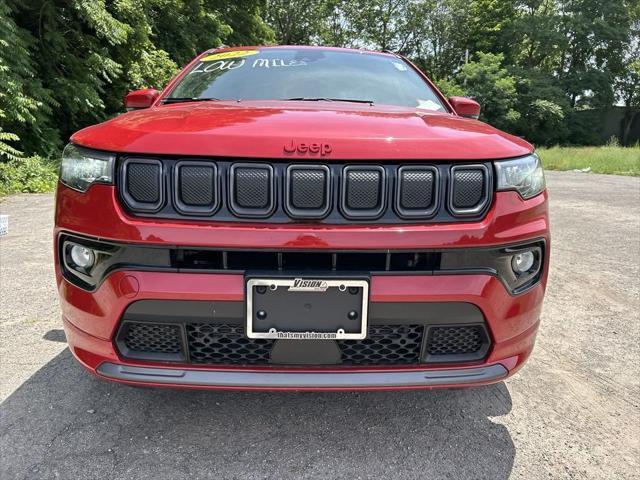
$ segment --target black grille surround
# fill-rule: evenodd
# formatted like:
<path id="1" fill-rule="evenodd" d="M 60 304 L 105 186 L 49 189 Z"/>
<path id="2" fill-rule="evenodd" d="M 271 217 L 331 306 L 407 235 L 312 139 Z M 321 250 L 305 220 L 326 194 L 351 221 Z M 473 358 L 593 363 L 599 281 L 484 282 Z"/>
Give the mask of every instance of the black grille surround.
<path id="1" fill-rule="evenodd" d="M 163 162 L 157 159 L 129 158 L 123 162 L 121 167 L 122 187 L 120 190 L 126 204 L 132 209 L 140 213 L 157 213 L 165 204 L 165 190 L 164 185 L 166 174 L 163 167 Z"/>
<path id="2" fill-rule="evenodd" d="M 490 184 L 490 174 L 488 169 L 485 165 L 480 164 L 476 165 L 456 165 L 451 168 L 451 186 L 448 197 L 448 208 L 455 215 L 459 217 L 470 216 L 474 216 L 483 211 L 489 202 L 489 191 L 487 190 Z"/>
<path id="3" fill-rule="evenodd" d="M 133 215 L 172 219 L 188 218 L 201 221 L 268 223 L 311 223 L 344 224 L 356 222 L 381 224 L 477 221 L 484 217 L 492 202 L 493 191 L 493 168 L 491 162 L 468 164 L 447 162 L 377 163 L 367 162 L 295 163 L 278 160 L 264 160 L 154 157 L 148 158 L 126 156 L 118 159 L 119 171 L 117 184 L 120 200 L 125 209 Z M 154 179 L 142 179 L 142 165 L 152 165 L 155 169 L 146 175 Z M 137 174 L 134 183 L 129 176 L 135 169 Z M 156 182 L 157 197 L 150 185 Z M 158 201 L 138 201 L 152 198 Z"/>
<path id="4" fill-rule="evenodd" d="M 174 195 L 173 200 L 175 207 L 180 213 L 187 215 L 202 215 L 213 214 L 217 209 L 219 205 L 219 178 L 216 164 L 204 164 L 197 162 L 181 161 L 176 164 L 174 168 L 174 183 L 176 187 L 173 192 Z"/>
<path id="5" fill-rule="evenodd" d="M 271 353 L 276 342 L 287 342 L 291 340 L 250 339 L 244 335 L 245 329 L 243 324 L 188 322 L 176 324 L 130 321 L 126 320 L 122 323 L 116 338 L 116 346 L 125 359 L 216 365 L 277 365 L 271 359 Z M 373 324 L 368 327 L 367 337 L 362 340 L 344 340 L 336 341 L 341 357 L 340 364 L 346 366 L 364 366 L 409 365 L 423 363 L 456 363 L 482 360 L 486 355 L 490 346 L 490 340 L 484 324 L 443 325 L 397 324 L 381 325 Z"/>

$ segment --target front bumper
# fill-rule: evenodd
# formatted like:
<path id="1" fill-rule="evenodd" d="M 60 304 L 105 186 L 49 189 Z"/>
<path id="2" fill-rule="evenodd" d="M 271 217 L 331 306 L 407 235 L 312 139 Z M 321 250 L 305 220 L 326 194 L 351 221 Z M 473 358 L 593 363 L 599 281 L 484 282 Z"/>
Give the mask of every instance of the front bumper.
<path id="1" fill-rule="evenodd" d="M 325 249 L 359 250 L 388 249 L 471 248 L 506 245 L 540 239 L 546 242 L 544 269 L 540 282 L 522 294 L 512 295 L 498 278 L 489 274 L 404 275 L 400 274 L 371 275 L 370 303 L 465 302 L 475 305 L 482 312 L 492 339 L 491 347 L 484 360 L 460 364 L 383 366 L 248 366 L 173 364 L 125 359 L 118 352 L 114 340 L 126 309 L 137 300 L 175 300 L 245 302 L 245 276 L 231 273 L 196 273 L 149 271 L 123 269 L 110 273 L 94 292 L 83 290 L 64 279 L 56 260 L 56 270 L 65 330 L 71 351 L 88 370 L 99 377 L 124 383 L 192 388 L 249 389 L 390 389 L 468 386 L 496 382 L 516 372 L 524 363 L 533 349 L 541 311 L 548 269 L 549 243 L 546 193 L 525 202 L 514 192 L 499 192 L 484 220 L 477 222 L 421 226 L 343 226 L 339 227 L 267 226 L 250 226 L 163 221 L 130 217 L 120 209 L 110 186 L 94 185 L 90 194 L 83 195 L 60 186 L 58 193 L 55 239 L 62 231 L 117 242 L 153 245 L 187 245 L 230 248 Z"/>
<path id="2" fill-rule="evenodd" d="M 158 386 L 235 389 L 368 389 L 425 388 L 478 385 L 498 381 L 515 372 L 523 365 L 533 349 L 542 305 L 543 287 L 539 285 L 519 296 L 510 296 L 498 278 L 485 275 L 416 276 L 374 276 L 371 280 L 371 303 L 400 302 L 466 302 L 478 306 L 485 318 L 493 340 L 490 351 L 484 360 L 469 364 L 380 366 L 306 366 L 302 367 L 274 366 L 190 365 L 131 360 L 122 358 L 114 344 L 114 340 L 120 320 L 129 305 L 139 299 L 180 299 L 202 301 L 242 301 L 244 297 L 243 277 L 239 275 L 194 274 L 126 271 L 112 273 L 96 292 L 87 292 L 62 280 L 60 286 L 64 323 L 68 342 L 74 355 L 86 368 L 99 377 L 122 382 Z"/>

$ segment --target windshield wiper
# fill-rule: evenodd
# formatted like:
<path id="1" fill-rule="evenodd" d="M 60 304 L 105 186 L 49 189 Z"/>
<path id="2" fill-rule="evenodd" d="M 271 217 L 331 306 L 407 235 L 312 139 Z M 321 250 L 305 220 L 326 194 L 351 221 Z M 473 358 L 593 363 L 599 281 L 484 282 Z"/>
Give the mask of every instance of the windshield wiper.
<path id="1" fill-rule="evenodd" d="M 200 101 L 217 101 L 221 99 L 217 98 L 211 97 L 206 98 L 188 97 L 167 97 L 160 102 L 164 104 L 175 103 L 197 102 Z"/>
<path id="2" fill-rule="evenodd" d="M 373 100 L 354 99 L 338 98 L 316 97 L 293 97 L 284 100 L 291 101 L 327 101 L 334 102 L 332 101 L 343 102 L 360 103 L 373 105 Z"/>

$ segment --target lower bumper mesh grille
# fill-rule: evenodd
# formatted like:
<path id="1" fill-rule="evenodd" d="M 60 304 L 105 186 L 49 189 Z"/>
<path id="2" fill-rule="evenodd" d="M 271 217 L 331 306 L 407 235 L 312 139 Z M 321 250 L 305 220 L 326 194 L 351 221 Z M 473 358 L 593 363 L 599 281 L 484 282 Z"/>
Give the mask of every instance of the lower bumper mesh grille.
<path id="1" fill-rule="evenodd" d="M 193 363 L 246 364 L 263 364 L 268 363 L 274 341 L 266 339 L 249 339 L 244 334 L 244 326 L 240 325 L 192 323 L 186 325 L 186 329 L 190 358 Z"/>
<path id="2" fill-rule="evenodd" d="M 477 326 L 456 326 L 454 327 L 435 327 L 430 330 L 427 346 L 427 351 L 429 355 L 463 354 L 474 353 L 480 350 L 484 342 L 481 328 Z"/>
<path id="3" fill-rule="evenodd" d="M 424 325 L 370 325 L 368 332 L 368 337 L 362 340 L 343 340 L 338 342 L 342 355 L 342 363 L 360 365 L 365 364 L 382 365 L 419 363 Z"/>
<path id="4" fill-rule="evenodd" d="M 175 354 L 181 352 L 182 346 L 180 335 L 180 327 L 176 325 L 169 325 L 150 323 L 129 323 L 124 336 L 124 343 L 129 350 L 139 352 Z"/>
<path id="5" fill-rule="evenodd" d="M 180 325 L 170 324 L 124 321 L 115 340 L 121 354 L 126 358 L 162 361 L 179 361 L 198 364 L 239 365 L 266 365 L 271 363 L 271 353 L 276 340 L 246 338 L 244 324 L 184 323 Z M 486 355 L 490 342 L 484 324 L 434 326 L 417 324 L 413 325 L 369 325 L 367 338 L 361 340 L 342 340 L 337 342 L 342 365 L 401 365 L 422 363 L 459 362 L 480 360 Z"/>

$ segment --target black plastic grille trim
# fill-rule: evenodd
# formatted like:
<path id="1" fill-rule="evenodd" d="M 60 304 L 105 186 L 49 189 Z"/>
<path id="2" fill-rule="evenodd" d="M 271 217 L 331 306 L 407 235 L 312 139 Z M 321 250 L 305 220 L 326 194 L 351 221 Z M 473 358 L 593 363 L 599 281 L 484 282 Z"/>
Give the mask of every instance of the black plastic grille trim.
<path id="1" fill-rule="evenodd" d="M 489 349 L 489 337 L 483 324 L 470 325 L 451 325 L 429 326 L 424 349 L 424 357 L 426 362 L 461 362 L 477 360 L 483 359 Z"/>
<path id="2" fill-rule="evenodd" d="M 355 219 L 375 219 L 380 217 L 384 211 L 386 206 L 386 188 L 387 182 L 385 169 L 380 166 L 356 166 L 352 165 L 344 167 L 342 174 L 341 205 L 342 212 L 345 217 Z"/>
<path id="3" fill-rule="evenodd" d="M 116 341 L 120 353 L 127 358 L 161 361 L 184 361 L 197 364 L 265 365 L 270 363 L 272 349 L 276 341 L 264 339 L 248 339 L 243 324 L 223 323 L 204 323 L 200 322 L 179 324 L 126 321 L 121 326 Z M 362 340 L 341 340 L 336 342 L 340 351 L 342 365 L 396 365 L 426 363 L 445 363 L 476 361 L 485 357 L 490 345 L 490 340 L 484 324 L 437 325 L 409 324 L 396 324 L 386 325 L 370 324 L 366 338 Z"/>
<path id="4" fill-rule="evenodd" d="M 182 213 L 189 215 L 211 215 L 217 210 L 219 203 L 219 183 L 217 166 L 214 164 L 203 164 L 202 162 L 182 161 L 177 163 L 174 169 L 174 201 L 178 210 Z"/>
<path id="5" fill-rule="evenodd" d="M 168 325 L 145 323 L 138 323 L 131 325 L 126 334 L 124 340 L 125 344 L 132 350 L 141 351 L 146 351 L 158 353 L 180 353 L 181 347 L 179 327 L 174 325 Z"/>
<path id="6" fill-rule="evenodd" d="M 477 215 L 485 210 L 489 203 L 492 186 L 489 171 L 485 165 L 480 164 L 476 165 L 458 165 L 451 167 L 451 178 L 448 198 L 449 208 L 453 215 L 460 217 Z"/>
<path id="7" fill-rule="evenodd" d="M 269 164 L 253 163 L 236 163 L 231 166 L 229 178 L 229 205 L 234 214 L 241 217 L 266 218 L 272 214 L 275 206 L 275 197 L 276 193 L 273 167 Z"/>
<path id="8" fill-rule="evenodd" d="M 395 207 L 399 216 L 403 218 L 427 218 L 431 217 L 436 213 L 439 206 L 440 188 L 440 180 L 437 168 L 430 166 L 402 166 L 398 170 L 397 184 L 395 202 Z"/>
<path id="9" fill-rule="evenodd" d="M 244 333 L 244 325 L 224 324 L 188 323 L 186 329 L 190 358 L 193 363 L 250 364 L 263 364 L 268 363 L 274 340 L 264 339 L 248 339 Z"/>
<path id="10" fill-rule="evenodd" d="M 402 272 L 406 274 L 438 275 L 482 274 L 495 276 L 500 279 L 511 295 L 518 295 L 537 285 L 545 271 L 546 243 L 543 238 L 504 246 L 415 251 L 335 250 L 224 250 L 194 247 L 188 248 L 154 245 L 119 244 L 65 233 L 60 233 L 58 240 L 59 265 L 66 280 L 83 289 L 92 291 L 111 273 L 117 270 L 151 270 L 155 271 L 241 273 L 249 271 L 288 272 L 296 275 L 303 271 L 332 273 L 341 272 L 356 272 L 375 275 Z M 99 252 L 97 264 L 88 273 L 73 268 L 69 261 L 69 249 L 74 244 L 80 244 Z M 533 251 L 535 260 L 534 266 L 527 274 L 515 275 L 511 263 L 513 255 L 526 250 Z"/>
<path id="11" fill-rule="evenodd" d="M 427 165 L 388 163 L 383 165 L 334 163 L 320 164 L 290 163 L 280 160 L 255 162 L 220 158 L 196 158 L 182 159 L 169 157 L 145 159 L 133 157 L 119 158 L 120 170 L 116 186 L 124 207 L 133 215 L 173 219 L 189 218 L 203 221 L 284 224 L 302 221 L 337 225 L 357 222 L 383 224 L 476 221 L 482 218 L 491 203 L 493 189 L 491 162 L 468 165 L 439 162 Z M 215 166 L 217 179 L 217 206 L 200 207 L 186 203 L 204 203 L 197 188 L 186 196 L 181 193 L 176 173 L 177 166 L 185 162 L 196 165 Z M 127 178 L 123 171 L 126 163 L 148 161 L 162 166 L 161 178 L 154 177 L 158 183 L 162 201 L 152 205 L 138 202 L 127 193 Z M 486 197 L 476 209 L 456 209 L 449 200 L 452 189 L 452 172 L 468 167 L 481 168 L 486 172 Z M 290 170 L 298 171 L 309 168 L 308 175 L 300 174 L 298 179 L 308 177 L 294 199 L 287 184 Z M 320 185 L 321 172 L 328 172 L 328 184 L 326 188 L 326 208 L 295 208 L 319 205 L 321 196 L 311 185 Z M 244 168 L 239 178 L 246 188 L 240 193 L 235 191 L 235 171 Z M 349 191 L 344 187 L 346 175 L 354 181 Z M 429 186 L 431 176 L 429 170 L 435 173 L 433 185 Z M 429 199 L 433 200 L 431 206 L 425 207 Z M 405 185 L 408 191 L 401 191 Z"/>
<path id="12" fill-rule="evenodd" d="M 329 168 L 323 165 L 296 165 L 287 166 L 285 185 L 285 207 L 287 214 L 293 218 L 312 218 L 319 219 L 324 217 L 328 214 L 331 207 L 331 176 Z"/>
<path id="13" fill-rule="evenodd" d="M 116 343 L 121 354 L 128 358 L 146 360 L 171 361 L 185 361 L 182 330 L 182 326 L 178 324 L 147 322 L 123 322 L 116 338 Z"/>
<path id="14" fill-rule="evenodd" d="M 369 325 L 367 338 L 360 340 L 342 340 L 337 342 L 341 351 L 343 364 L 350 365 L 364 365 L 411 364 L 419 362 L 424 325 Z"/>
<path id="15" fill-rule="evenodd" d="M 121 167 L 121 175 L 123 188 L 122 194 L 126 203 L 133 209 L 138 211 L 150 213 L 156 212 L 164 205 L 164 196 L 163 165 L 161 161 L 153 159 L 148 159 L 128 158 L 123 163 Z"/>

